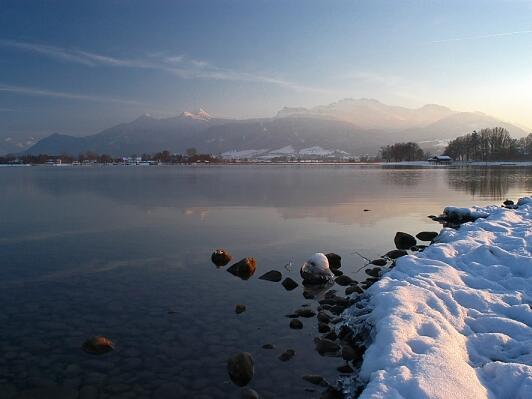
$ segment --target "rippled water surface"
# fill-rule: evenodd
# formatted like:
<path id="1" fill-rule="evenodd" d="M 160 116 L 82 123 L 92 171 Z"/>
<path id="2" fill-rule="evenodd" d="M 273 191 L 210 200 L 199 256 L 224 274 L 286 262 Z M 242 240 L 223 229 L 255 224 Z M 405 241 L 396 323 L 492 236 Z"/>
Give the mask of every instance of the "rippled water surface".
<path id="1" fill-rule="evenodd" d="M 255 376 L 250 385 L 265 398 L 319 398 L 320 390 L 301 379 L 302 374 L 319 373 L 333 382 L 342 359 L 322 357 L 313 350 L 313 339 L 317 334 L 316 319 L 303 319 L 303 330 L 289 330 L 286 315 L 306 303 L 316 309 L 316 301 L 304 299 L 301 285 L 289 293 L 281 285 L 256 278 L 272 268 L 300 282 L 298 267 L 314 252 L 336 252 L 342 256 L 342 271 L 356 279 L 364 279 L 357 271 L 365 262 L 354 251 L 372 259 L 392 249 L 396 230 L 414 234 L 423 230 L 439 230 L 440 226 L 426 217 L 449 205 L 465 206 L 498 203 L 505 199 L 532 194 L 531 168 L 428 169 L 349 166 L 212 166 L 208 167 L 42 167 L 0 168 L 0 398 L 31 397 L 82 398 L 238 398 L 240 390 L 228 380 L 225 360 L 238 351 L 248 351 L 255 357 Z M 213 248 L 226 247 L 237 260 L 250 255 L 257 259 L 257 273 L 244 282 L 209 262 Z M 79 349 L 85 338 L 95 334 L 109 336 L 116 344 L 116 350 L 103 356 L 90 356 Z M 295 358 L 283 363 L 276 357 L 289 347 L 296 351 Z M 238 315 L 233 311 L 236 303 L 246 304 L 247 311 Z M 275 350 L 261 349 L 266 342 L 275 345 Z"/>

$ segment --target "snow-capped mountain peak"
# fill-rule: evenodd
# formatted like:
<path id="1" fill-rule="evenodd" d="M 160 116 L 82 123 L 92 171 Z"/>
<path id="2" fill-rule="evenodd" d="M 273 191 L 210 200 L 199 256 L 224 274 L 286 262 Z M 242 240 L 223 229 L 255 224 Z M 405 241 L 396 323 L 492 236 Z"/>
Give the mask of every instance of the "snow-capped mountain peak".
<path id="1" fill-rule="evenodd" d="M 199 120 L 204 120 L 206 121 L 212 119 L 211 115 L 201 108 L 197 109 L 199 110 L 193 111 L 186 111 L 181 114 L 182 117 L 184 117 Z"/>

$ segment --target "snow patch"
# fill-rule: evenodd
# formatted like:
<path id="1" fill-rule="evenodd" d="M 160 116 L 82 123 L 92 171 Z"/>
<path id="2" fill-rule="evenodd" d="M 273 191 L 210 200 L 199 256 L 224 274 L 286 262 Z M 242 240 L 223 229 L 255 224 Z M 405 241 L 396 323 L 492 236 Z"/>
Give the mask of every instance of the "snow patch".
<path id="1" fill-rule="evenodd" d="M 460 215 L 482 215 L 475 222 L 463 224 L 458 230 L 444 228 L 433 245 L 429 246 L 424 252 L 399 258 L 395 267 L 367 290 L 371 312 L 368 318 L 373 326 L 372 341 L 365 353 L 360 375 L 368 384 L 359 398 L 438 398 L 445 399 L 482 398 L 519 399 L 532 398 L 532 197 L 519 199 L 519 209 L 512 210 L 494 206 L 482 208 L 446 208 Z M 347 309 L 347 318 L 356 316 L 356 309 Z"/>

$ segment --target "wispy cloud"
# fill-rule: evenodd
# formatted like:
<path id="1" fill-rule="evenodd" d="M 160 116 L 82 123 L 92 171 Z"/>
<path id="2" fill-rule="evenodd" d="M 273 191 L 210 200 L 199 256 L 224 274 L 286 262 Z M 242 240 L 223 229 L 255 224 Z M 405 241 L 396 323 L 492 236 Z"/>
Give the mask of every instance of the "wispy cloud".
<path id="1" fill-rule="evenodd" d="M 50 90 L 38 88 L 30 87 L 8 85 L 0 83 L 0 92 L 7 92 L 21 95 L 40 96 L 53 97 L 77 100 L 100 102 L 115 103 L 134 105 L 146 105 L 139 102 L 131 100 L 110 97 L 102 96 L 96 96 Z"/>
<path id="2" fill-rule="evenodd" d="M 206 61 L 194 59 L 183 55 L 170 55 L 162 53 L 152 53 L 147 57 L 139 59 L 115 57 L 97 53 L 79 50 L 12 40 L 0 40 L 0 46 L 16 48 L 25 51 L 38 54 L 49 58 L 65 62 L 75 63 L 90 67 L 117 67 L 156 70 L 171 74 L 183 79 L 201 79 L 227 81 L 239 81 L 271 84 L 296 91 L 326 93 L 332 92 L 322 88 L 313 87 L 277 77 L 222 68 L 216 66 Z"/>
<path id="3" fill-rule="evenodd" d="M 481 35 L 459 37 L 442 39 L 438 40 L 429 41 L 428 43 L 434 44 L 441 43 L 460 41 L 473 40 L 493 38 L 503 37 L 510 36 L 527 34 L 531 34 L 532 30 L 525 30 L 521 31 L 517 31 L 485 34 Z"/>

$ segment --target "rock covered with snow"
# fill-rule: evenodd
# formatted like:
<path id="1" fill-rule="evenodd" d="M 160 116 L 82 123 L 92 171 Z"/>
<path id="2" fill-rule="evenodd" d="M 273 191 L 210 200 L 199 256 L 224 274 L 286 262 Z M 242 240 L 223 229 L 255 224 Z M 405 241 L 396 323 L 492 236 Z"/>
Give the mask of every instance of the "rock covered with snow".
<path id="1" fill-rule="evenodd" d="M 301 276 L 306 283 L 317 284 L 323 283 L 331 280 L 334 276 L 329 267 L 329 262 L 327 257 L 322 253 L 314 253 L 303 265 L 300 270 Z"/>
<path id="2" fill-rule="evenodd" d="M 483 215 L 475 222 L 462 225 L 458 230 L 443 228 L 436 243 L 419 253 L 398 259 L 394 268 L 368 290 L 370 311 L 369 320 L 373 326 L 372 341 L 364 356 L 360 377 L 368 383 L 360 398 L 476 398 L 523 399 L 532 397 L 532 198 L 525 198 L 518 201 L 519 209 L 513 210 L 497 207 L 476 208 L 468 211 L 467 215 Z"/>

